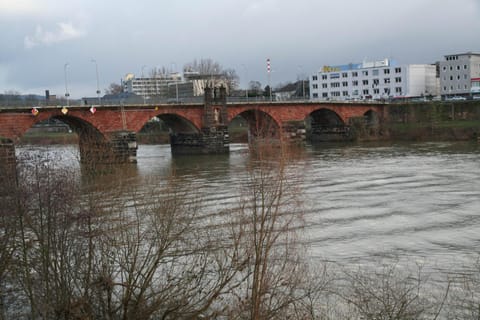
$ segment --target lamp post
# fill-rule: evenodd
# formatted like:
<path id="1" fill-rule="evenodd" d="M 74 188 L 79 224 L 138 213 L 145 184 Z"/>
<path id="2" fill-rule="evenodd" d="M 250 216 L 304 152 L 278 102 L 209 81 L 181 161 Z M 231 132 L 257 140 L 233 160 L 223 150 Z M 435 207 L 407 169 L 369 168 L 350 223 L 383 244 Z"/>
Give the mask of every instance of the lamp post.
<path id="1" fill-rule="evenodd" d="M 176 96 L 176 101 L 178 104 L 178 78 L 175 78 L 175 82 Z M 178 73 L 176 70 L 176 63 L 174 62 L 171 63 L 173 67 L 172 73 L 173 72 L 175 77 L 177 77 Z"/>
<path id="2" fill-rule="evenodd" d="M 96 77 L 97 91 L 96 91 L 98 99 L 98 103 L 100 106 L 101 101 L 100 94 L 101 92 L 99 88 L 99 80 L 98 65 L 95 59 L 92 59 L 91 62 L 95 63 L 96 73 Z"/>
<path id="3" fill-rule="evenodd" d="M 246 85 L 246 101 L 248 102 L 249 99 L 248 94 L 248 70 L 247 68 L 243 63 L 242 66 L 245 70 L 245 78 L 247 82 Z"/>
<path id="4" fill-rule="evenodd" d="M 142 75 L 143 88 L 142 92 L 143 90 L 143 96 L 144 106 L 146 103 L 146 84 L 145 84 L 146 82 L 144 76 L 144 69 L 148 66 L 144 65 L 142 67 L 142 71 L 141 75 Z"/>
<path id="5" fill-rule="evenodd" d="M 303 70 L 303 66 L 301 65 L 299 66 L 298 66 L 300 73 L 299 77 L 300 75 L 302 82 L 302 97 L 304 101 L 305 99 L 305 86 Z"/>
<path id="6" fill-rule="evenodd" d="M 271 79 L 271 65 L 270 58 L 267 58 L 267 67 L 268 83 L 269 91 L 270 101 L 272 101 L 272 96 Z"/>
<path id="7" fill-rule="evenodd" d="M 68 91 L 68 86 L 67 73 L 67 69 L 69 65 L 68 63 L 65 63 L 64 68 L 65 87 L 65 95 L 67 103 L 67 106 L 69 106 L 69 97 L 70 95 Z"/>

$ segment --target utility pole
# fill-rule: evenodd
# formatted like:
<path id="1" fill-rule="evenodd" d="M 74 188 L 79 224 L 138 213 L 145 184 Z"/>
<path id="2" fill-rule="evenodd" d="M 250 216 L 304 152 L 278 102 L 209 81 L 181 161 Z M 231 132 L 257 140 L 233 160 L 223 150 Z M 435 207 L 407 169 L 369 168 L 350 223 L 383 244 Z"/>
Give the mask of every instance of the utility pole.
<path id="1" fill-rule="evenodd" d="M 272 95 L 271 78 L 271 69 L 270 58 L 267 58 L 267 69 L 268 81 L 269 91 L 270 101 L 272 101 Z"/>

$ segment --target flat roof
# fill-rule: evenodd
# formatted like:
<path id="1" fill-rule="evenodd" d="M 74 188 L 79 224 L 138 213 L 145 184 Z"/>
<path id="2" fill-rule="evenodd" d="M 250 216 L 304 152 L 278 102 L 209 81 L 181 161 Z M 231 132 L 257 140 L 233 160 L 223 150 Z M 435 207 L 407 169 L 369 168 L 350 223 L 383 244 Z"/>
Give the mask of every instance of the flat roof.
<path id="1" fill-rule="evenodd" d="M 464 52 L 466 53 L 462 53 L 450 54 L 446 55 L 443 57 L 454 56 L 462 56 L 469 55 L 480 56 L 480 53 L 470 52 Z"/>

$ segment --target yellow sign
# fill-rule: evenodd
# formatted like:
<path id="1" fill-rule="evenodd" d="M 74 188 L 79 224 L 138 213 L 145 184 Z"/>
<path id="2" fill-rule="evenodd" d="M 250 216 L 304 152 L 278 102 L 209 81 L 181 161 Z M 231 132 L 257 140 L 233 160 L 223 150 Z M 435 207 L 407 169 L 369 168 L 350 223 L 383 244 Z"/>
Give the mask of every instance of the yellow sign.
<path id="1" fill-rule="evenodd" d="M 337 72 L 341 71 L 339 67 L 323 66 L 322 71 L 323 72 Z"/>

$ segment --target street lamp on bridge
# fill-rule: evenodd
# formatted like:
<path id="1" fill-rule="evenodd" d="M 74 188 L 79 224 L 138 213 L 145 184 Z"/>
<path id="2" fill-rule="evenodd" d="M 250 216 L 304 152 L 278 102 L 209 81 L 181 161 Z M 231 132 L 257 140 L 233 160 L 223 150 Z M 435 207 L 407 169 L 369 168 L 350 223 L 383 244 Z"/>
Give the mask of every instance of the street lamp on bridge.
<path id="1" fill-rule="evenodd" d="M 248 70 L 247 68 L 243 63 L 242 66 L 245 70 L 245 78 L 247 82 L 246 85 L 246 92 L 245 97 L 246 95 L 246 101 L 248 102 L 249 99 L 248 94 Z"/>
<path id="2" fill-rule="evenodd" d="M 96 93 L 97 93 L 98 100 L 98 104 L 102 103 L 101 102 L 100 94 L 101 92 L 99 88 L 99 80 L 98 65 L 95 59 L 92 59 L 91 62 L 95 63 L 96 73 L 96 77 L 97 89 Z"/>
<path id="3" fill-rule="evenodd" d="M 64 68 L 65 85 L 65 95 L 67 103 L 67 106 L 69 106 L 69 97 L 70 95 L 68 91 L 68 86 L 67 73 L 67 69 L 69 65 L 68 63 L 65 63 Z"/>
<path id="4" fill-rule="evenodd" d="M 146 88 L 147 88 L 144 74 L 144 69 L 148 66 L 144 65 L 143 64 L 141 71 L 142 80 L 143 84 L 143 96 L 144 106 L 146 103 L 146 93 L 147 95 Z"/>
<path id="5" fill-rule="evenodd" d="M 298 66 L 299 70 L 299 77 L 301 77 L 302 85 L 302 99 L 305 100 L 305 74 L 303 72 L 303 66 L 301 65 Z"/>

